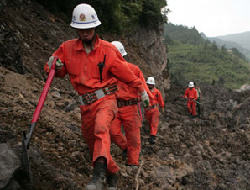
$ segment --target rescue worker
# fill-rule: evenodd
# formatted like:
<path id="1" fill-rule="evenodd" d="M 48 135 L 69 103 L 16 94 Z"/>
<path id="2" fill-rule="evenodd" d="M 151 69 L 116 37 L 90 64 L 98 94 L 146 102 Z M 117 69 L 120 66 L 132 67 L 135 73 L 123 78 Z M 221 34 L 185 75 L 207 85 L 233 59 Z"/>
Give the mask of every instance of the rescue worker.
<path id="1" fill-rule="evenodd" d="M 201 105 L 200 107 L 201 103 L 201 91 L 200 86 L 199 88 L 196 84 L 196 82 L 194 82 L 194 86 L 197 92 L 197 95 L 198 97 L 196 102 L 197 104 L 196 103 L 197 107 L 197 113 L 200 118 L 201 116 Z"/>
<path id="2" fill-rule="evenodd" d="M 68 74 L 71 82 L 78 94 L 81 101 L 81 116 L 82 122 L 81 127 L 84 138 L 89 147 L 90 153 L 92 157 L 92 164 L 94 168 L 91 182 L 87 185 L 86 189 L 90 190 L 101 189 L 105 180 L 107 174 L 108 189 L 116 189 L 119 168 L 114 161 L 110 153 L 110 137 L 109 130 L 112 121 L 115 117 L 117 112 L 117 102 L 115 93 L 117 89 L 117 84 L 118 79 L 135 88 L 141 94 L 143 103 L 148 107 L 149 99 L 147 93 L 144 89 L 140 80 L 129 70 L 128 66 L 117 49 L 110 43 L 101 39 L 96 35 L 95 28 L 101 24 L 94 8 L 87 4 L 82 3 L 76 6 L 73 11 L 72 20 L 70 26 L 77 31 L 79 38 L 67 41 L 61 44 L 59 48 L 53 53 L 45 67 L 45 71 L 48 72 L 55 58 L 59 58 L 56 63 L 56 77 L 63 77 Z"/>
<path id="3" fill-rule="evenodd" d="M 139 157 L 141 144 L 140 135 L 141 119 L 138 113 L 138 93 L 135 89 L 130 87 L 124 82 L 118 81 L 117 88 L 118 86 L 118 91 L 116 92 L 117 96 L 117 102 L 118 112 L 116 117 L 113 121 L 110 130 L 111 141 L 120 147 L 123 151 L 123 158 L 128 157 L 127 166 L 138 166 L 139 162 Z M 143 85 L 147 92 L 149 96 L 153 97 L 149 91 L 146 83 L 142 73 L 138 66 L 128 62 L 129 69 L 142 81 Z M 112 41 L 112 44 L 115 45 L 123 57 L 127 55 L 127 53 L 124 48 L 121 42 L 117 41 Z M 122 134 L 121 125 L 122 125 L 125 132 L 126 137 Z"/>
<path id="4" fill-rule="evenodd" d="M 197 98 L 198 98 L 196 89 L 194 87 L 194 82 L 190 82 L 187 89 L 186 88 L 184 98 L 187 98 L 187 107 L 191 117 L 194 118 L 196 114 L 196 102 Z"/>
<path id="5" fill-rule="evenodd" d="M 150 98 L 150 106 L 147 108 L 145 108 L 145 116 L 147 120 L 150 127 L 150 136 L 149 140 L 150 144 L 155 144 L 156 140 L 156 136 L 158 129 L 160 112 L 159 111 L 159 106 L 161 110 L 161 113 L 164 113 L 164 101 L 162 96 L 160 92 L 155 86 L 155 81 L 154 77 L 148 77 L 147 82 L 148 87 L 152 94 L 153 94 L 153 98 Z"/>

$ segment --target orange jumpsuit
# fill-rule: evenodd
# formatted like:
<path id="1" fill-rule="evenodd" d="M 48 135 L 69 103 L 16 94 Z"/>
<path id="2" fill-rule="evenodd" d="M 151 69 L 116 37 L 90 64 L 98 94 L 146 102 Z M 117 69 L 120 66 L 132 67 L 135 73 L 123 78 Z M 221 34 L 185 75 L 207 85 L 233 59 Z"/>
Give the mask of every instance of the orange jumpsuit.
<path id="1" fill-rule="evenodd" d="M 164 101 L 162 96 L 160 92 L 157 88 L 154 87 L 153 91 L 150 92 L 153 94 L 154 98 L 150 98 L 150 105 L 149 107 L 145 109 L 145 116 L 147 120 L 150 127 L 150 135 L 151 135 L 155 136 L 157 133 L 159 122 L 159 114 L 160 116 L 158 105 L 158 103 L 161 108 L 164 108 Z"/>
<path id="2" fill-rule="evenodd" d="M 61 61 L 64 65 L 60 70 L 55 73 L 57 77 L 64 77 L 67 73 L 73 86 L 80 96 L 89 92 L 93 92 L 103 87 L 117 83 L 118 79 L 135 88 L 141 93 L 144 89 L 140 80 L 129 70 L 127 62 L 123 58 L 120 53 L 112 44 L 100 39 L 96 35 L 96 41 L 93 50 L 87 54 L 80 39 L 69 40 L 65 42 L 54 52 L 53 56 L 58 56 Z M 92 164 L 95 165 L 95 162 L 98 157 L 105 157 L 107 160 L 107 170 L 111 173 L 116 173 L 119 169 L 115 162 L 114 162 L 110 153 L 110 139 L 109 130 L 112 120 L 114 119 L 117 112 L 117 103 L 115 94 L 107 95 L 91 104 L 84 105 L 80 105 L 81 111 L 82 124 L 81 127 L 84 138 L 89 147 L 92 158 Z M 102 82 L 101 79 L 101 75 L 99 69 L 99 63 L 103 62 L 106 54 L 105 63 L 102 72 Z M 45 71 L 49 71 L 48 63 L 45 66 Z"/>
<path id="3" fill-rule="evenodd" d="M 185 91 L 185 93 L 184 97 L 188 99 L 187 102 L 187 107 L 189 111 L 190 114 L 191 112 L 194 117 L 196 114 L 196 104 L 195 100 L 196 101 L 198 97 L 197 91 L 193 86 L 192 88 L 187 88 Z"/>
<path id="4" fill-rule="evenodd" d="M 138 108 L 137 106 L 138 100 L 137 101 L 133 101 L 133 103 L 129 105 L 122 105 L 119 109 L 118 107 L 118 112 L 116 117 L 113 121 L 110 130 L 111 140 L 123 150 L 127 149 L 128 165 L 138 165 L 140 150 L 141 141 L 140 140 L 140 133 L 141 121 L 140 117 L 138 113 Z M 117 90 L 118 105 L 119 107 L 119 100 L 121 103 L 125 103 L 129 101 L 138 99 L 138 92 L 133 88 L 129 87 L 126 83 L 122 82 L 118 82 L 118 92 Z M 148 88 L 142 73 L 138 67 L 138 66 L 128 63 L 129 68 L 142 82 L 144 87 L 148 93 L 149 97 L 153 97 Z M 122 134 L 121 127 L 122 124 L 126 135 L 126 137 Z"/>

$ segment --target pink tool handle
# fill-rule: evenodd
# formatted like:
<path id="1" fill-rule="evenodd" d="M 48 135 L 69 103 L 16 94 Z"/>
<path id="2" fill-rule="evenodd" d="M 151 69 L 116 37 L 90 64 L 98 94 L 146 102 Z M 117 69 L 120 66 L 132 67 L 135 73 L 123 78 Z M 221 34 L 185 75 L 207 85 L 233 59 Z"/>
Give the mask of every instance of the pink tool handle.
<path id="1" fill-rule="evenodd" d="M 47 96 L 49 89 L 50 86 L 54 78 L 55 74 L 55 65 L 58 58 L 58 57 L 55 56 L 51 67 L 49 73 L 49 75 L 44 86 L 42 93 L 39 99 L 39 101 L 34 113 L 33 118 L 31 122 L 31 124 L 37 122 L 39 118 L 39 116 L 44 105 L 45 100 Z"/>

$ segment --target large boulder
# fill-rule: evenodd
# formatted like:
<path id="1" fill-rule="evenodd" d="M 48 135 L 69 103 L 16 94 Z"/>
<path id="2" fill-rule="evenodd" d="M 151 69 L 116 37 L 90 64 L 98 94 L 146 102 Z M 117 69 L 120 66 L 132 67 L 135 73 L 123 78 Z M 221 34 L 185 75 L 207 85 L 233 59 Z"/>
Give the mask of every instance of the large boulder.
<path id="1" fill-rule="evenodd" d="M 2 188 L 7 190 L 8 189 L 14 190 L 20 188 L 19 184 L 16 181 L 14 176 L 14 172 L 19 168 L 21 163 L 20 164 L 19 158 L 16 152 L 9 147 L 6 143 L 2 143 L 4 144 L 0 144 L 0 189 L 2 189 Z"/>

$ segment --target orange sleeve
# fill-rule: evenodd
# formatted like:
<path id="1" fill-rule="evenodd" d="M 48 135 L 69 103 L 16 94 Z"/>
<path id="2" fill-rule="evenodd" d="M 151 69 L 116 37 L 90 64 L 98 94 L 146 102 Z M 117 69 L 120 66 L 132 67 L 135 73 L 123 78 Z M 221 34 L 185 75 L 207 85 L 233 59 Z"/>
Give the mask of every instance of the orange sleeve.
<path id="1" fill-rule="evenodd" d="M 128 86 L 133 87 L 137 89 L 139 93 L 142 93 L 144 90 L 144 86 L 143 88 L 142 82 L 129 68 L 127 63 L 122 57 L 119 52 L 117 53 L 119 53 L 113 62 L 112 61 L 111 71 L 117 78 L 123 82 L 125 82 Z"/>
<path id="2" fill-rule="evenodd" d="M 154 98 L 154 97 L 151 92 L 148 88 L 148 85 L 147 85 L 144 77 L 142 72 L 138 67 L 138 79 L 139 77 L 142 82 L 142 84 L 147 93 L 149 97 L 150 98 Z"/>
<path id="3" fill-rule="evenodd" d="M 160 107 L 164 107 L 164 101 L 162 96 L 159 90 L 158 95 L 158 102 L 160 106 Z"/>

